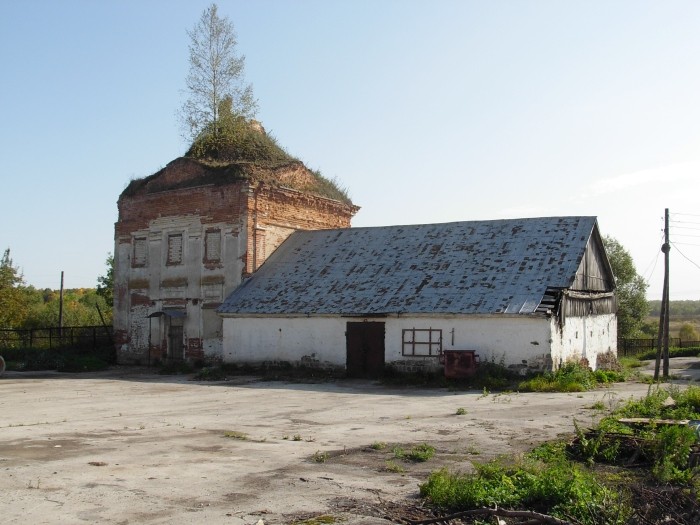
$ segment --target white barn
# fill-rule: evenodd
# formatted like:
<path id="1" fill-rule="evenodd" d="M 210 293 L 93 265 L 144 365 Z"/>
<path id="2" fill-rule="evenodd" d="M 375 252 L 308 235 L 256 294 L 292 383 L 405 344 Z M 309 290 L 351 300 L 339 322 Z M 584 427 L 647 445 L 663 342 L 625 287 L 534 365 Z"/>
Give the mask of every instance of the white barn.
<path id="1" fill-rule="evenodd" d="M 231 294 L 217 311 L 223 318 L 223 361 L 255 365 L 286 364 L 345 369 L 350 377 L 379 376 L 387 366 L 404 371 L 441 368 L 442 354 L 457 350 L 472 350 L 482 359 L 523 370 L 555 369 L 568 360 L 582 361 L 596 369 L 601 354 L 616 354 L 617 326 L 613 274 L 602 243 L 595 217 L 554 217 L 295 232 L 269 257 L 262 267 Z"/>

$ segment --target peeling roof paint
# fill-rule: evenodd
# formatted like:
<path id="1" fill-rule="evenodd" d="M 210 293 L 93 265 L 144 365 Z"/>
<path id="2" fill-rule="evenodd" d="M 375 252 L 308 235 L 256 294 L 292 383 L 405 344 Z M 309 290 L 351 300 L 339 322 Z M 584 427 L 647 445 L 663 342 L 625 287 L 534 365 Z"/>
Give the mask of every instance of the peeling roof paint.
<path id="1" fill-rule="evenodd" d="M 571 285 L 596 222 L 596 217 L 551 217 L 501 220 L 295 232 L 273 253 L 259 270 L 231 294 L 218 310 L 221 314 L 288 315 L 373 315 L 399 313 L 488 314 L 530 314 L 535 312 L 547 288 L 566 288 Z"/>

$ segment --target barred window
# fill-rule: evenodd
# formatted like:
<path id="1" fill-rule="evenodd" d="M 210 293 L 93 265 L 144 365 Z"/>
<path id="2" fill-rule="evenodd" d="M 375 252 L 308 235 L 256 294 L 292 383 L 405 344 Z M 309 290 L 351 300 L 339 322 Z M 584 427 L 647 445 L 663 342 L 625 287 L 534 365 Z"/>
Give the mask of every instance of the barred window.
<path id="1" fill-rule="evenodd" d="M 429 328 L 427 329 L 419 329 L 413 328 L 402 330 L 402 355 L 407 356 L 436 356 L 440 354 L 442 350 L 442 330 Z"/>

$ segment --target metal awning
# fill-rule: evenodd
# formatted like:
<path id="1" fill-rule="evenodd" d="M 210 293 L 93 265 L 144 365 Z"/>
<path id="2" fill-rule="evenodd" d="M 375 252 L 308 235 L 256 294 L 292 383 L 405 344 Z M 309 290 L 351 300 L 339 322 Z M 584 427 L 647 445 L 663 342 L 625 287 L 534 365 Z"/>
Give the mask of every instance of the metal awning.
<path id="1" fill-rule="evenodd" d="M 178 318 L 182 318 L 186 317 L 186 313 L 184 310 L 174 309 L 164 309 L 161 311 L 154 312 L 147 316 L 148 318 L 161 317 Z"/>

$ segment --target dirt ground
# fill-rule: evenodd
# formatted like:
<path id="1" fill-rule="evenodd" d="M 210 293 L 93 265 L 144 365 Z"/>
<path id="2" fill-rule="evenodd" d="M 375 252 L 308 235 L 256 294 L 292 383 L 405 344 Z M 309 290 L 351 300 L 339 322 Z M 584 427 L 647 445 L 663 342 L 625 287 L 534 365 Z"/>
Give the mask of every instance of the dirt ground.
<path id="1" fill-rule="evenodd" d="M 6 373 L 0 380 L 0 513 L 2 523 L 164 523 L 259 524 L 283 524 L 326 514 L 348 525 L 386 524 L 407 518 L 419 506 L 418 487 L 434 469 L 470 470 L 472 461 L 484 461 L 501 454 L 525 451 L 538 443 L 572 433 L 574 418 L 583 426 L 590 425 L 599 414 L 590 407 L 599 400 L 609 407 L 631 396 L 645 396 L 649 385 L 634 382 L 583 394 L 485 394 L 481 392 L 452 392 L 442 389 L 388 388 L 374 382 L 345 380 L 333 383 L 305 384 L 260 381 L 252 377 L 237 377 L 225 382 L 194 382 L 183 376 L 159 376 L 145 369 L 119 368 L 94 374 Z M 422 442 L 436 447 L 436 455 L 425 463 L 412 463 L 393 457 L 395 444 L 407 450 Z"/>

